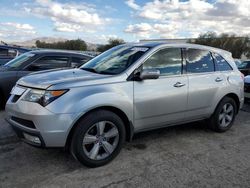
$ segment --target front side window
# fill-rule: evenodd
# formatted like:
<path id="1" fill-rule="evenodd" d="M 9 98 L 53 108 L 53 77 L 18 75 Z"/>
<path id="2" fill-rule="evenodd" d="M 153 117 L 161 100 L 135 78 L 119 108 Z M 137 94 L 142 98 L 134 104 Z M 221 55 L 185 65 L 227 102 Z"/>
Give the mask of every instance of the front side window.
<path id="1" fill-rule="evenodd" d="M 79 67 L 84 64 L 91 59 L 91 58 L 87 56 L 85 57 L 72 57 L 71 62 L 71 67 L 75 68 Z"/>
<path id="2" fill-rule="evenodd" d="M 100 74 L 106 74 L 115 75 L 123 72 L 124 71 L 134 63 L 150 49 L 148 47 L 132 46 L 125 45 L 121 45 L 113 48 L 105 52 L 100 55 L 89 61 L 81 67 L 81 69 L 92 72 Z"/>
<path id="3" fill-rule="evenodd" d="M 232 68 L 224 58 L 218 54 L 214 53 L 214 59 L 219 71 L 228 71 L 232 70 Z"/>
<path id="4" fill-rule="evenodd" d="M 143 65 L 143 69 L 156 69 L 160 71 L 160 74 L 161 76 L 178 75 L 182 73 L 182 60 L 181 49 L 175 48 L 165 48 L 167 49 L 163 49 L 157 52 L 147 59 Z"/>
<path id="5" fill-rule="evenodd" d="M 52 69 L 67 67 L 69 59 L 68 57 L 54 56 L 47 56 L 39 59 L 32 63 L 28 68 L 28 70 L 33 71 L 38 71 Z"/>
<path id="6" fill-rule="evenodd" d="M 186 52 L 187 70 L 188 73 L 199 73 L 210 72 L 214 72 L 214 66 L 213 59 L 209 51 L 197 49 L 187 49 Z"/>

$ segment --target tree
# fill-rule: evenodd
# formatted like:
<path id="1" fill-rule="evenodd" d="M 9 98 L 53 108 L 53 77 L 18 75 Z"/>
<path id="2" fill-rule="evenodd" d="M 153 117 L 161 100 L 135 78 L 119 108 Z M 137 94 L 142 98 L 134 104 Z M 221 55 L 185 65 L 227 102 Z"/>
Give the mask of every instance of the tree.
<path id="1" fill-rule="evenodd" d="M 108 44 L 99 46 L 97 49 L 98 52 L 103 52 L 113 47 L 118 45 L 123 44 L 125 43 L 123 39 L 110 38 L 108 41 Z"/>
<path id="2" fill-rule="evenodd" d="M 198 44 L 210 46 L 223 49 L 231 52 L 234 59 L 235 58 L 241 58 L 241 57 L 243 54 L 250 58 L 250 38 L 246 36 L 244 37 L 237 37 L 236 35 L 232 34 L 230 34 L 232 35 L 223 33 L 220 35 L 215 34 L 217 33 L 212 32 L 208 32 L 204 34 L 200 34 L 200 36 L 196 39 L 193 41 L 189 40 L 188 42 Z"/>
<path id="3" fill-rule="evenodd" d="M 85 42 L 86 41 L 80 40 L 82 39 L 78 39 L 76 40 L 68 40 L 64 42 L 62 41 L 57 42 L 53 43 L 50 43 L 42 42 L 39 40 L 36 41 L 36 47 L 41 48 L 46 48 L 57 49 L 74 50 L 78 50 L 83 51 L 87 50 L 87 46 Z"/>

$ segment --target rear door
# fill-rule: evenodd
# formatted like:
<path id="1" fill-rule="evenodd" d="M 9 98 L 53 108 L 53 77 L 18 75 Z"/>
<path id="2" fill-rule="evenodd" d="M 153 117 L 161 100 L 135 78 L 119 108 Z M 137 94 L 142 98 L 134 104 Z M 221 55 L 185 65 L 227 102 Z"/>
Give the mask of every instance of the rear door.
<path id="1" fill-rule="evenodd" d="M 156 52 L 143 63 L 142 69 L 152 70 L 156 69 L 160 71 L 160 77 L 157 79 L 151 79 L 139 81 L 134 81 L 134 116 L 136 131 L 139 130 L 156 128 L 165 124 L 180 122 L 184 119 L 187 106 L 187 91 L 188 85 L 187 76 L 183 73 L 182 69 L 183 65 L 182 52 L 180 48 L 166 48 L 160 50 Z"/>
<path id="2" fill-rule="evenodd" d="M 206 50 L 196 49 L 192 49 L 190 48 L 185 50 L 186 62 L 188 81 L 189 83 L 188 96 L 187 119 L 197 119 L 205 117 L 210 113 L 211 107 L 216 97 L 218 91 L 226 82 L 224 76 L 220 72 L 216 72 L 215 66 L 211 52 Z"/>

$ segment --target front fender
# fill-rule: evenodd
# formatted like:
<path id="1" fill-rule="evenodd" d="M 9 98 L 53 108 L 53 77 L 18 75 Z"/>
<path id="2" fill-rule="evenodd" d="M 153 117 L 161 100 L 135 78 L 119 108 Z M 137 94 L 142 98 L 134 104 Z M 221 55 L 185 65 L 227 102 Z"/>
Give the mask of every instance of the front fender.
<path id="1" fill-rule="evenodd" d="M 130 121 L 133 121 L 133 82 L 122 82 L 120 83 L 108 84 L 100 85 L 88 86 L 70 89 L 66 94 L 59 98 L 55 101 L 48 105 L 46 108 L 54 113 L 58 114 L 59 113 L 76 114 L 81 117 L 84 114 L 91 110 L 99 107 L 108 106 L 117 108 L 124 112 L 127 116 Z"/>

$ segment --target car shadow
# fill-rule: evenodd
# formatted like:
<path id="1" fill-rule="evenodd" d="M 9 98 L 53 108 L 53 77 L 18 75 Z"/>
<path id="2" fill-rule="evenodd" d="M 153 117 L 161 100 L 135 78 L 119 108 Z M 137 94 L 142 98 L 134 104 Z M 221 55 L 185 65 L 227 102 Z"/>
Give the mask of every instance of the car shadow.
<path id="1" fill-rule="evenodd" d="M 176 125 L 164 127 L 158 129 L 150 130 L 143 132 L 142 132 L 135 134 L 133 140 L 140 139 L 144 137 L 155 135 L 159 136 L 163 135 L 167 133 L 174 133 L 176 134 L 184 132 L 201 132 L 199 131 L 206 132 L 211 132 L 207 127 L 206 123 L 203 121 L 197 121 L 199 122 L 195 122 L 184 124 Z"/>
<path id="2" fill-rule="evenodd" d="M 242 111 L 249 112 L 250 112 L 250 100 L 245 100 L 245 103 L 242 109 Z"/>

